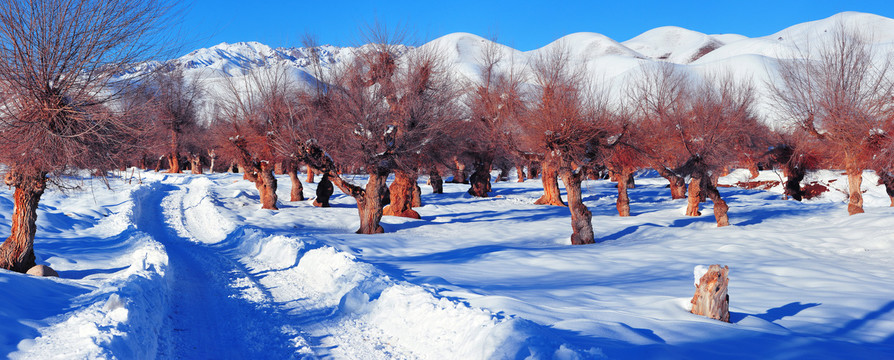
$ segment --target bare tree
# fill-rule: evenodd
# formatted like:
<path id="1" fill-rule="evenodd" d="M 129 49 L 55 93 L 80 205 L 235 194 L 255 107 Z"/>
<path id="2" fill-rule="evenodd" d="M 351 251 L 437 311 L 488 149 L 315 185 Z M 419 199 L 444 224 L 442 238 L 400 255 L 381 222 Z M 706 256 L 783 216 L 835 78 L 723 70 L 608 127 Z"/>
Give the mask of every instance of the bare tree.
<path id="1" fill-rule="evenodd" d="M 156 89 L 155 100 L 159 125 L 162 131 L 167 133 L 169 137 L 169 151 L 167 155 L 169 162 L 169 173 L 181 173 L 180 165 L 181 149 L 188 142 L 192 148 L 198 147 L 196 142 L 189 138 L 184 139 L 185 133 L 196 137 L 198 128 L 198 110 L 203 94 L 203 87 L 200 79 L 196 76 L 189 77 L 184 74 L 183 67 L 172 67 L 154 73 L 151 82 Z M 200 153 L 195 148 L 186 154 L 192 165 L 192 173 L 201 173 L 200 158 Z"/>
<path id="2" fill-rule="evenodd" d="M 38 202 L 48 183 L 48 175 L 59 179 L 68 169 L 85 168 L 106 168 L 114 166 L 116 156 L 131 144 L 127 135 L 135 132 L 128 120 L 129 107 L 114 103 L 131 86 L 122 77 L 153 52 L 159 25 L 167 19 L 168 5 L 161 1 L 21 0 L 8 0 L 0 8 L 0 124 L 0 161 L 10 167 L 4 179 L 6 184 L 15 187 L 12 234 L 0 247 L 0 268 L 23 272 L 34 265 L 33 245 Z"/>
<path id="3" fill-rule="evenodd" d="M 368 44 L 358 49 L 353 60 L 343 63 L 334 73 L 326 92 L 315 102 L 321 114 L 313 126 L 327 131 L 313 131 L 303 150 L 306 162 L 329 178 L 343 192 L 356 199 L 360 218 L 359 233 L 370 234 L 383 232 L 380 222 L 385 206 L 390 200 L 386 183 L 387 176 L 392 172 L 407 174 L 413 179 L 419 157 L 427 153 L 428 147 L 446 124 L 457 119 L 453 87 L 443 62 L 434 52 L 428 53 L 414 51 L 406 55 L 404 46 L 398 44 L 401 37 L 391 35 L 382 27 L 373 27 L 368 34 Z M 368 175 L 368 181 L 364 187 L 353 184 L 341 176 L 338 167 L 352 165 L 362 168 Z M 403 213 L 406 209 L 401 206 L 394 212 Z"/>
<path id="4" fill-rule="evenodd" d="M 517 125 L 526 108 L 522 98 L 523 72 L 516 69 L 516 64 L 511 59 L 504 59 L 502 46 L 492 40 L 484 48 L 481 55 L 480 78 L 471 85 L 467 95 L 467 105 L 470 111 L 468 123 L 463 125 L 460 131 L 465 154 L 472 160 L 474 171 L 469 178 L 470 187 L 469 194 L 478 197 L 486 197 L 491 190 L 490 175 L 494 162 L 512 162 L 514 151 L 513 141 L 519 132 Z"/>
<path id="5" fill-rule="evenodd" d="M 891 80 L 890 63 L 888 54 L 877 54 L 863 35 L 856 31 L 841 25 L 826 36 L 817 51 L 799 50 L 797 59 L 779 61 L 779 82 L 771 84 L 773 98 L 781 114 L 794 124 L 823 142 L 841 156 L 841 162 L 847 171 L 849 192 L 848 211 L 851 215 L 864 212 L 861 188 L 863 171 L 870 166 L 876 147 L 873 140 L 885 127 L 891 116 L 891 104 L 894 93 L 894 84 Z"/>
<path id="6" fill-rule="evenodd" d="M 523 145 L 527 152 L 538 154 L 543 160 L 545 183 L 548 171 L 555 171 L 562 179 L 568 195 L 568 204 L 571 215 L 573 233 L 571 239 L 572 244 L 587 244 L 595 242 L 591 219 L 591 214 L 582 201 L 581 185 L 584 174 L 584 166 L 590 162 L 602 162 L 606 153 L 603 149 L 612 145 L 620 138 L 620 134 L 613 134 L 607 125 L 612 117 L 603 94 L 595 91 L 585 80 L 581 67 L 575 66 L 568 51 L 560 46 L 536 60 L 532 66 L 535 89 L 530 110 L 523 119 Z"/>

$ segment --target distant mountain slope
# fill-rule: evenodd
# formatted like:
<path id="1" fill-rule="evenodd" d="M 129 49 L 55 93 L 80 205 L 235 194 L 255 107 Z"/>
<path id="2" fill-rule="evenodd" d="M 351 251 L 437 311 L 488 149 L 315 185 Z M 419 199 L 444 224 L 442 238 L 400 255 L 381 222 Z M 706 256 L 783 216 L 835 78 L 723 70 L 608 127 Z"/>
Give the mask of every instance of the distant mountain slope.
<path id="1" fill-rule="evenodd" d="M 446 62 L 460 81 L 473 80 L 478 78 L 485 50 L 493 45 L 500 55 L 500 67 L 514 66 L 518 69 L 522 69 L 551 51 L 559 49 L 568 51 L 574 60 L 583 65 L 592 78 L 617 88 L 622 78 L 626 81 L 635 78 L 639 66 L 653 62 L 667 62 L 677 64 L 687 71 L 700 75 L 728 73 L 739 79 L 751 79 L 760 92 L 765 92 L 769 83 L 775 80 L 776 59 L 798 57 L 818 49 L 825 36 L 840 26 L 858 30 L 874 44 L 881 58 L 894 51 L 894 19 L 866 13 L 844 12 L 824 19 L 797 24 L 770 35 L 752 38 L 734 34 L 710 35 L 678 27 L 668 26 L 652 29 L 624 42 L 619 42 L 600 34 L 584 32 L 569 34 L 535 50 L 523 52 L 470 33 L 453 33 L 438 38 L 414 49 L 421 51 L 433 51 L 443 55 Z M 315 81 L 308 68 L 310 52 L 308 48 L 273 48 L 257 42 L 232 43 L 222 43 L 209 48 L 199 49 L 169 62 L 211 79 L 207 83 L 211 94 L 219 94 L 223 79 L 242 76 L 255 69 L 282 66 L 289 68 L 296 80 L 304 82 Z M 353 57 L 355 48 L 324 45 L 316 48 L 323 58 L 324 66 L 330 67 Z M 777 121 L 771 107 L 762 102 L 758 108 L 765 121 L 772 123 Z M 767 96 L 760 96 L 761 101 L 766 101 Z M 405 51 L 414 51 L 408 46 Z"/>

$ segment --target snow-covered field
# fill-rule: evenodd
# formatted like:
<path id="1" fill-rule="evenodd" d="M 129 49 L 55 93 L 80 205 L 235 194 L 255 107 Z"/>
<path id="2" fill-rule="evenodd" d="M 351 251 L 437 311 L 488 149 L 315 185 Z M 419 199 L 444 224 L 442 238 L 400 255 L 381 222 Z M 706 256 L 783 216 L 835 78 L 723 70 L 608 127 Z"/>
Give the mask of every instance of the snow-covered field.
<path id="1" fill-rule="evenodd" d="M 894 209 L 870 172 L 864 181 L 867 213 L 848 217 L 840 188 L 847 182 L 839 172 L 823 171 L 806 180 L 823 180 L 834 188 L 824 196 L 801 203 L 781 199 L 781 190 L 719 189 L 730 206 L 731 227 L 716 228 L 709 201 L 698 218 L 684 216 L 685 200 L 671 200 L 663 179 L 643 172 L 630 192 L 633 217 L 616 216 L 614 183 L 588 180 L 584 188 L 585 203 L 592 209 L 597 245 L 569 246 L 570 218 L 566 208 L 531 205 L 541 192 L 539 180 L 494 183 L 494 198 L 470 198 L 465 192 L 469 185 L 445 184 L 445 194 L 435 195 L 423 184 L 422 220 L 385 217 L 383 235 L 353 235 L 359 223 L 354 200 L 337 192 L 329 209 L 282 201 L 280 211 L 259 210 L 257 190 L 237 174 L 196 175 L 143 173 L 141 184 L 112 179 L 110 191 L 98 181 L 85 183 L 83 192 L 48 191 L 41 200 L 36 244 L 37 260 L 58 270 L 62 278 L 39 278 L 0 270 L 0 354 L 14 359 L 87 358 L 341 358 L 350 359 L 631 358 L 693 358 L 697 357 L 809 359 L 828 358 L 888 359 L 894 349 Z M 695 266 L 715 263 L 730 266 L 730 324 L 688 314 Z M 0 233 L 8 233 L 12 191 L 3 188 L 0 193 Z M 747 172 L 738 171 L 722 179 L 727 184 L 746 179 Z M 288 199 L 288 177 L 280 179 L 279 199 Z M 763 172 L 761 179 L 779 180 L 774 172 Z M 305 184 L 306 195 L 313 195 L 315 184 Z"/>

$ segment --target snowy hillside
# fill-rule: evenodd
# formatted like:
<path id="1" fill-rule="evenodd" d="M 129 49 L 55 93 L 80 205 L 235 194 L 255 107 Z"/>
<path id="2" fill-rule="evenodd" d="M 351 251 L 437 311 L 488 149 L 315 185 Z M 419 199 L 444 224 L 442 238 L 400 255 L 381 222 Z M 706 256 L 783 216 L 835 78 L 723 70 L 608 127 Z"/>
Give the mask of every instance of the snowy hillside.
<path id="1" fill-rule="evenodd" d="M 620 84 L 637 76 L 639 67 L 650 62 L 670 62 L 680 65 L 684 70 L 701 75 L 732 73 L 740 80 L 751 80 L 760 92 L 766 93 L 768 84 L 775 80 L 775 59 L 797 57 L 807 51 L 816 51 L 826 35 L 841 24 L 858 30 L 870 38 L 881 58 L 894 50 L 894 20 L 872 14 L 847 12 L 824 19 L 795 25 L 770 35 L 754 38 L 733 34 L 709 35 L 677 27 L 669 26 L 653 29 L 622 43 L 597 33 L 578 33 L 567 35 L 538 49 L 523 52 L 499 44 L 502 61 L 501 66 L 514 66 L 521 69 L 544 54 L 557 48 L 565 49 L 578 61 L 584 65 L 593 79 L 617 90 Z M 294 71 L 296 80 L 303 82 L 314 81 L 307 69 L 309 50 L 304 48 L 274 48 L 255 42 L 229 44 L 225 43 L 209 48 L 197 50 L 173 61 L 207 78 L 241 76 L 254 69 L 276 66 L 286 66 Z M 491 41 L 478 36 L 466 33 L 456 33 L 443 36 L 419 47 L 424 50 L 433 50 L 443 54 L 459 80 L 476 80 L 479 74 L 483 51 Z M 327 68 L 353 56 L 353 49 L 326 45 L 318 47 Z M 780 120 L 767 102 L 769 96 L 759 96 L 758 115 L 769 124 L 778 124 Z M 219 81 L 209 81 L 209 87 L 221 86 Z M 220 93 L 219 89 L 212 89 L 209 93 Z"/>

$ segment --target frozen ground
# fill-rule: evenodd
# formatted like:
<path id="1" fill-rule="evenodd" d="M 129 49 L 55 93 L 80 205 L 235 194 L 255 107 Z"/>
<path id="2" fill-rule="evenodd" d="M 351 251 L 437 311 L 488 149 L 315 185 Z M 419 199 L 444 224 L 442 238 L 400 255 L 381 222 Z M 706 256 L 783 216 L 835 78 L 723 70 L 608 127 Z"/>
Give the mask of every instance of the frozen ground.
<path id="1" fill-rule="evenodd" d="M 691 358 L 712 355 L 728 358 L 887 358 L 894 350 L 894 209 L 870 172 L 864 182 L 867 213 L 847 217 L 841 173 L 829 171 L 811 175 L 834 188 L 826 196 L 802 203 L 782 200 L 779 187 L 767 191 L 720 188 L 730 207 L 731 227 L 716 229 L 708 202 L 701 217 L 684 217 L 685 200 L 671 200 L 663 179 L 643 174 L 630 194 L 633 217 L 616 217 L 614 184 L 606 181 L 585 182 L 585 201 L 592 211 L 598 245 L 569 246 L 570 220 L 566 208 L 530 205 L 540 192 L 540 181 L 494 183 L 494 198 L 476 199 L 465 194 L 468 185 L 445 184 L 445 194 L 435 196 L 423 184 L 422 220 L 385 217 L 386 235 L 353 235 L 359 223 L 354 200 L 338 193 L 327 210 L 281 200 L 280 211 L 259 210 L 257 190 L 238 175 L 222 174 L 207 176 L 143 173 L 141 185 L 113 179 L 111 191 L 98 182 L 86 182 L 82 192 L 49 191 L 41 200 L 36 247 L 39 261 L 59 271 L 61 279 L 36 278 L 0 270 L 0 322 L 0 353 L 16 359 L 79 358 L 415 358 L 438 359 L 529 358 Z M 731 324 L 689 315 L 694 266 L 714 263 L 730 265 Z M 0 233 L 8 233 L 12 192 L 4 188 L 0 193 Z M 289 178 L 280 176 L 280 199 L 288 199 Z M 740 170 L 722 180 L 732 184 L 747 177 Z M 305 194 L 312 196 L 315 184 L 305 184 Z M 779 179 L 773 172 L 764 172 L 761 179 Z"/>

